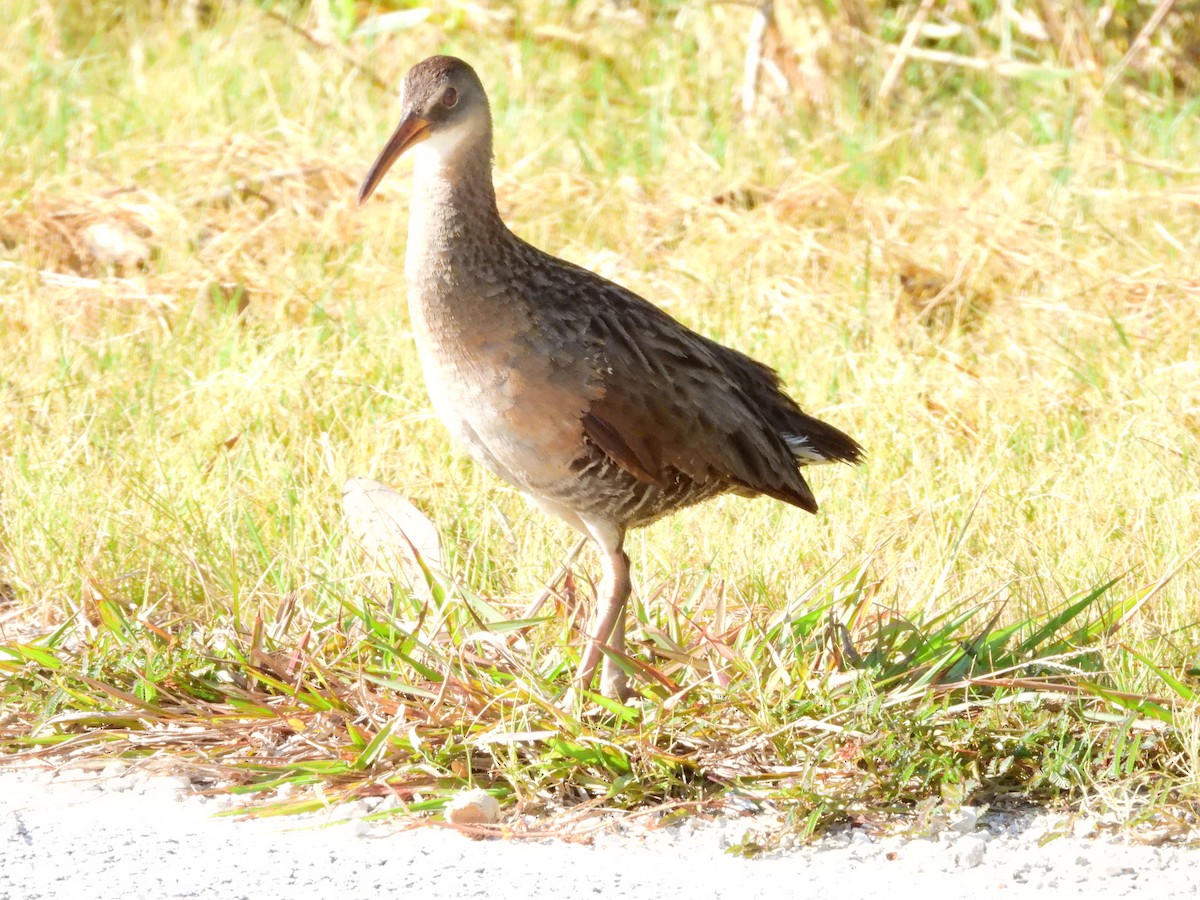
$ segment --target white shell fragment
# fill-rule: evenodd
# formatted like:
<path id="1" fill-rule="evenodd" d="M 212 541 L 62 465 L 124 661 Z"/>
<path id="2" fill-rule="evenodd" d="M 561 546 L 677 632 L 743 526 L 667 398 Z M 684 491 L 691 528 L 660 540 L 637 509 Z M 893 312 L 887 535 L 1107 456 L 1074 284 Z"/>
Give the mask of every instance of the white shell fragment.
<path id="1" fill-rule="evenodd" d="M 459 792 L 444 807 L 444 817 L 447 822 L 459 825 L 493 824 L 497 822 L 500 808 L 497 800 L 482 789 L 470 789 Z"/>
<path id="2" fill-rule="evenodd" d="M 83 229 L 81 236 L 88 253 L 101 265 L 118 267 L 127 271 L 143 267 L 150 260 L 151 250 L 147 243 L 124 224 L 118 221 L 99 221 L 90 224 Z"/>
<path id="3" fill-rule="evenodd" d="M 387 575 L 400 577 L 417 596 L 429 595 L 429 585 L 418 559 L 429 569 L 439 573 L 445 571 L 440 536 L 434 524 L 410 502 L 390 487 L 368 478 L 352 477 L 344 484 L 342 501 L 344 514 L 350 531 L 374 563 Z"/>

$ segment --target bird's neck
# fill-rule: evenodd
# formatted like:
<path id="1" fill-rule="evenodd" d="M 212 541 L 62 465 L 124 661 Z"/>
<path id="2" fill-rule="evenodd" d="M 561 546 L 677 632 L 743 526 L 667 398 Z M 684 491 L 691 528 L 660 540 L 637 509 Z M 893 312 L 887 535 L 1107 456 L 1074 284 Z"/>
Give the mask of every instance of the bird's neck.
<path id="1" fill-rule="evenodd" d="M 410 285 L 436 280 L 457 279 L 454 270 L 490 247 L 501 246 L 510 236 L 498 213 L 492 177 L 490 135 L 482 135 L 476 140 L 449 147 L 439 146 L 431 139 L 413 148 L 414 170 L 406 260 L 406 275 Z"/>

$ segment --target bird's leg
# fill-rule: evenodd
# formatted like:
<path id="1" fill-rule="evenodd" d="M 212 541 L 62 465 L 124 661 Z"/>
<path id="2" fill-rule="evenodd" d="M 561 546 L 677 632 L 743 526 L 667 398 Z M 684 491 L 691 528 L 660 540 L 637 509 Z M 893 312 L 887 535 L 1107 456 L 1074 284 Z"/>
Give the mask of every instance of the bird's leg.
<path id="1" fill-rule="evenodd" d="M 628 685 L 627 675 L 611 655 L 604 654 L 601 671 L 601 692 L 604 696 L 618 699 L 624 701 L 632 695 Z M 623 606 L 629 596 L 627 591 L 626 600 L 622 602 L 621 611 L 617 616 L 608 640 L 609 647 L 619 653 L 625 653 L 625 638 L 627 614 Z M 627 573 L 626 578 L 627 584 L 629 580 Z M 628 566 L 628 561 L 626 556 L 626 566 Z"/>
<path id="2" fill-rule="evenodd" d="M 588 639 L 575 680 L 578 688 L 588 688 L 603 655 L 602 649 L 606 643 L 615 650 L 623 653 L 625 632 L 624 607 L 631 592 L 629 561 L 618 539 L 615 543 L 606 541 L 602 547 L 603 576 L 598 593 L 596 609 L 588 634 Z M 629 693 L 624 673 L 605 657 L 601 687 L 605 695 L 623 699 Z"/>

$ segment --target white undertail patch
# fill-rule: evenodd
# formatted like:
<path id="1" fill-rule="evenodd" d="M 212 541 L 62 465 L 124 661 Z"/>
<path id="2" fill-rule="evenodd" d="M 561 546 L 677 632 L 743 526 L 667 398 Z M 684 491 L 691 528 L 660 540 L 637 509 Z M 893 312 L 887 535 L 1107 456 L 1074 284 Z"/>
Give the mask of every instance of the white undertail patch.
<path id="1" fill-rule="evenodd" d="M 810 438 L 806 435 L 800 435 L 784 432 L 781 436 L 796 459 L 799 465 L 817 465 L 833 462 L 812 445 Z"/>

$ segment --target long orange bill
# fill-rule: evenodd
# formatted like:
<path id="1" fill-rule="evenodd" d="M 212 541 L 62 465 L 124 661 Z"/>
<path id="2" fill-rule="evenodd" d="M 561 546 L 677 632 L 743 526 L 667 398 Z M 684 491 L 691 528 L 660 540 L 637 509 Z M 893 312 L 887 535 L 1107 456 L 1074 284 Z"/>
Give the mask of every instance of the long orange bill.
<path id="1" fill-rule="evenodd" d="M 429 136 L 429 121 L 417 115 L 410 115 L 402 120 L 375 161 L 361 185 L 358 195 L 358 205 L 365 203 L 371 196 L 384 176 L 399 157 L 408 149 Z"/>

